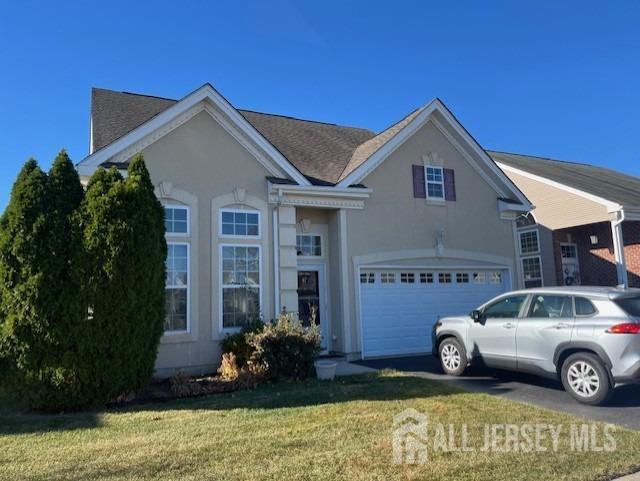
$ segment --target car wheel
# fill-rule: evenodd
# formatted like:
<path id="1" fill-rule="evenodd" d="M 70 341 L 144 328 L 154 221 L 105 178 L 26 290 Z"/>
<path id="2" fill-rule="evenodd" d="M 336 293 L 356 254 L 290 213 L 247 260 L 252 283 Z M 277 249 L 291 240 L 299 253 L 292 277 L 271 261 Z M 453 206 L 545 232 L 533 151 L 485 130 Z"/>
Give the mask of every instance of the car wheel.
<path id="1" fill-rule="evenodd" d="M 599 405 L 605 403 L 611 394 L 613 389 L 607 370 L 599 358 L 593 354 L 587 353 L 577 353 L 568 357 L 563 364 L 561 374 L 562 382 L 566 391 L 579 402 L 592 405 Z"/>
<path id="2" fill-rule="evenodd" d="M 451 337 L 442 341 L 439 347 L 439 355 L 442 368 L 446 374 L 454 376 L 461 376 L 467 365 L 467 361 L 463 346 L 461 344 L 456 338 Z"/>

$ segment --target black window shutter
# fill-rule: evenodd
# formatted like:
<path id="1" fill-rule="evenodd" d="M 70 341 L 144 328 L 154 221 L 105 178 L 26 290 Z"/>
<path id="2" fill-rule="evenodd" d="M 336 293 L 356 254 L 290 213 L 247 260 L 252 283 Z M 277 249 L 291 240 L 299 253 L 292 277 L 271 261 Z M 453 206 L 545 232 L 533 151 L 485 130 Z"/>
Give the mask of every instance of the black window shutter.
<path id="1" fill-rule="evenodd" d="M 420 165 L 412 165 L 413 181 L 413 191 L 414 197 L 419 198 L 426 198 L 425 172 L 424 166 Z"/>
<path id="2" fill-rule="evenodd" d="M 450 201 L 456 201 L 455 175 L 453 169 L 443 169 L 444 180 L 445 200 Z"/>

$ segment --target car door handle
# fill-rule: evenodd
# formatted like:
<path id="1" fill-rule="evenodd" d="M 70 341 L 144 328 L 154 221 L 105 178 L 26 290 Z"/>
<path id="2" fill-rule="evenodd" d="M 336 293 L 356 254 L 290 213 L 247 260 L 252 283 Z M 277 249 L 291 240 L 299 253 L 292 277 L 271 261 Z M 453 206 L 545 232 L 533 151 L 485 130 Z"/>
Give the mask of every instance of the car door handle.
<path id="1" fill-rule="evenodd" d="M 512 329 L 516 327 L 517 326 L 513 323 L 509 322 L 503 324 L 503 327 L 507 329 Z"/>
<path id="2" fill-rule="evenodd" d="M 563 322 L 559 323 L 558 323 L 553 326 L 552 327 L 557 330 L 566 329 L 570 327 L 570 325 L 566 323 L 561 323 Z"/>

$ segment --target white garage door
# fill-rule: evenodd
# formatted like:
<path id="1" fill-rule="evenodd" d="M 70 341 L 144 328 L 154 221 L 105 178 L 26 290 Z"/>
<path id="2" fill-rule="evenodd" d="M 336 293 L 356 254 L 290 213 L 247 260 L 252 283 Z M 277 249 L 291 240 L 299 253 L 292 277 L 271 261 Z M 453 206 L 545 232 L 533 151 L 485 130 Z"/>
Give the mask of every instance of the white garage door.
<path id="1" fill-rule="evenodd" d="M 423 353 L 431 351 L 431 334 L 432 326 L 439 318 L 452 315 L 466 314 L 493 297 L 508 290 L 507 270 L 459 270 L 453 269 L 431 270 L 386 270 L 361 268 L 360 277 L 360 289 L 363 349 L 362 357 L 391 356 Z"/>

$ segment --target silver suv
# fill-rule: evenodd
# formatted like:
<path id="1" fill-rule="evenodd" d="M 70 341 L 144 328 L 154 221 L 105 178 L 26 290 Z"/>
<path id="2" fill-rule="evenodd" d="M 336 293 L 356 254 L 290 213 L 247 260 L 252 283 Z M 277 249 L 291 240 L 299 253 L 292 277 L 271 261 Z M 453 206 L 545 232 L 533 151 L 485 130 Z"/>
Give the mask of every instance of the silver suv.
<path id="1" fill-rule="evenodd" d="M 448 375 L 460 376 L 470 364 L 480 363 L 490 367 L 536 374 L 561 380 L 566 391 L 580 402 L 596 405 L 606 402 L 616 383 L 634 382 L 640 378 L 640 289 L 628 289 L 597 287 L 565 287 L 561 288 L 540 288 L 509 292 L 493 299 L 466 316 L 442 318 L 435 324 L 433 334 L 433 354 L 439 357 L 443 369 Z"/>

